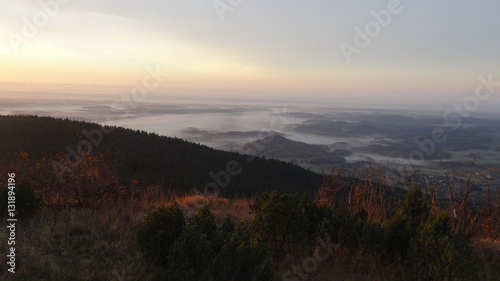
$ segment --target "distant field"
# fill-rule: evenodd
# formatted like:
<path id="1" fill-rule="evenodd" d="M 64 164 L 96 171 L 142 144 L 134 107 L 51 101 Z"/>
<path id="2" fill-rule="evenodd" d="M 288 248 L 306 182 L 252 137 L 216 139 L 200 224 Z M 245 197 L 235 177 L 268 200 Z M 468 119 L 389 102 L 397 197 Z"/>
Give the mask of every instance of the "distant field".
<path id="1" fill-rule="evenodd" d="M 500 165 L 500 151 L 490 150 L 468 150 L 466 151 L 450 151 L 452 154 L 451 161 L 455 161 L 460 162 L 465 164 L 470 163 L 473 159 L 476 153 L 480 152 L 480 156 L 476 162 L 479 165 Z"/>

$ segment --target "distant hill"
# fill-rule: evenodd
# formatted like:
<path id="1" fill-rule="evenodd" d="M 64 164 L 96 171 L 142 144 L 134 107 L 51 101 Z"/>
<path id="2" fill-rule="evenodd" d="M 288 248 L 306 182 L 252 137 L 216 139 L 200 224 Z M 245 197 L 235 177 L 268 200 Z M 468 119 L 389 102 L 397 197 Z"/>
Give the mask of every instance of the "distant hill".
<path id="1" fill-rule="evenodd" d="M 161 184 L 169 188 L 182 192 L 189 192 L 196 188 L 201 191 L 209 183 L 224 185 L 221 194 L 226 196 L 243 195 L 251 195 L 265 190 L 276 189 L 285 191 L 312 192 L 318 188 L 322 179 L 320 175 L 285 162 L 218 150 L 176 138 L 162 136 L 144 131 L 136 131 L 119 127 L 103 127 L 93 123 L 48 117 L 26 116 L 0 116 L 0 158 L 9 164 L 7 159 L 12 159 L 15 153 L 24 152 L 29 155 L 30 165 L 34 165 L 42 159 L 54 159 L 58 164 L 72 151 L 76 152 L 79 144 L 92 144 L 90 155 L 105 155 L 109 162 L 118 167 L 120 180 L 124 182 L 137 181 L 143 184 Z M 269 143 L 269 147 L 279 146 L 283 139 L 277 138 L 276 143 Z M 80 146 L 80 150 L 86 150 L 86 146 Z M 314 153 L 322 153 L 319 149 Z M 55 171 L 45 171 L 50 174 Z"/>
<path id="2" fill-rule="evenodd" d="M 348 151 L 338 149 L 332 152 L 329 152 L 330 148 L 325 145 L 313 145 L 298 141 L 294 141 L 286 138 L 281 135 L 274 135 L 252 142 L 248 143 L 243 147 L 243 151 L 249 151 L 251 147 L 263 148 L 256 151 L 258 156 L 264 156 L 270 158 L 285 160 L 289 161 L 291 160 L 296 161 L 300 160 L 309 163 L 317 165 L 327 165 L 344 164 L 346 160 L 342 157 L 350 155 Z"/>
<path id="3" fill-rule="evenodd" d="M 275 131 L 235 131 L 221 132 L 213 133 L 205 130 L 201 130 L 196 128 L 186 128 L 182 133 L 190 136 L 190 138 L 196 137 L 200 139 L 213 139 L 213 138 L 217 139 L 226 138 L 241 138 L 258 137 L 264 135 L 284 135 L 280 133 Z"/>
<path id="4" fill-rule="evenodd" d="M 264 147 L 258 151 L 257 155 L 264 156 L 271 158 L 295 158 L 293 157 L 307 158 L 323 156 L 327 153 L 328 147 L 319 145 L 313 145 L 302 142 L 290 140 L 280 135 L 274 135 L 252 142 L 248 143 L 243 147 L 243 151 L 248 151 L 249 147 Z"/>

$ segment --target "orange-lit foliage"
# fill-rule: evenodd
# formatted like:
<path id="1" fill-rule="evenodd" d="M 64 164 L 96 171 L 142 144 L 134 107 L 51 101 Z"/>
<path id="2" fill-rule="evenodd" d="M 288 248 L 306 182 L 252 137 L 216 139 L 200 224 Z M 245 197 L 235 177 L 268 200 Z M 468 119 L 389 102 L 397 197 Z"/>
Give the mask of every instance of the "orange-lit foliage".
<path id="1" fill-rule="evenodd" d="M 120 184 L 117 164 L 112 161 L 113 157 L 109 155 L 101 153 L 96 153 L 82 158 L 78 165 L 66 169 L 63 177 L 58 177 L 53 167 L 54 162 L 62 163 L 66 155 L 62 154 L 50 157 L 40 157 L 35 160 L 30 159 L 29 153 L 19 152 L 11 159 L 0 164 L 0 169 L 2 176 L 13 171 L 18 176 L 18 180 L 22 180 L 30 183 L 36 193 L 42 195 L 45 204 L 50 205 L 91 205 L 100 203 L 109 200 L 117 200 L 123 197 L 130 196 L 132 186 L 137 186 L 137 184 Z"/>

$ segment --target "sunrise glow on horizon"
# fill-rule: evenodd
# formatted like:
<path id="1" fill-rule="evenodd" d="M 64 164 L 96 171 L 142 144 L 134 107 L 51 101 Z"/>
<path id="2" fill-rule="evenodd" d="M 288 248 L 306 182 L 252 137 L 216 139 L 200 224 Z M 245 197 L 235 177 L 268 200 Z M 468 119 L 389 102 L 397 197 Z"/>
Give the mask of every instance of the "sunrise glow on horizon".
<path id="1" fill-rule="evenodd" d="M 265 1 L 244 0 L 222 12 L 225 1 L 205 1 L 198 3 L 183 1 L 120 1 L 119 5 L 113 1 L 44 0 L 40 1 L 21 0 L 2 4 L 0 51 L 0 98 L 11 98 L 27 88 L 35 92 L 40 84 L 40 90 L 64 88 L 70 99 L 72 91 L 66 85 L 79 85 L 90 94 L 99 94 L 98 89 L 125 89 L 141 82 L 147 67 L 159 67 L 170 76 L 155 91 L 159 93 L 186 90 L 197 91 L 200 95 L 218 92 L 231 96 L 256 95 L 279 97 L 289 95 L 298 97 L 319 96 L 355 97 L 361 99 L 412 99 L 416 95 L 432 98 L 454 98 L 473 92 L 479 76 L 491 74 L 499 78 L 500 20 L 497 14 L 500 3 L 488 0 L 482 4 L 447 1 L 436 3 L 421 1 L 372 1 L 366 4 L 355 1 L 317 1 L 313 3 L 295 0 Z M 347 59 L 341 43 L 356 47 L 357 51 Z M 356 46 L 356 40 L 363 41 L 369 33 L 367 46 Z M 378 29 L 371 24 L 378 21 Z"/>

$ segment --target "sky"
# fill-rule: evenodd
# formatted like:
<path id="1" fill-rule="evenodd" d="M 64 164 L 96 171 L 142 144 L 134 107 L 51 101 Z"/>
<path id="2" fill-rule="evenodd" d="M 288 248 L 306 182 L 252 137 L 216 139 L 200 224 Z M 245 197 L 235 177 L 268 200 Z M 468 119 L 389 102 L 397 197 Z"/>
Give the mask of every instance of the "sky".
<path id="1" fill-rule="evenodd" d="M 493 75 L 495 81 L 500 81 L 500 2 L 491 0 L 474 1 L 375 0 L 369 1 L 347 0 L 197 0 L 18 0 L 14 1 L 0 0 L 0 98 L 8 99 L 29 95 L 44 99 L 56 92 L 64 93 L 68 99 L 84 96 L 98 97 L 104 94 L 117 94 L 134 90 L 154 70 L 165 76 L 147 90 L 160 95 L 189 95 L 218 98 L 223 97 L 325 98 L 370 101 L 460 101 L 473 93 L 477 86 L 479 76 Z"/>

